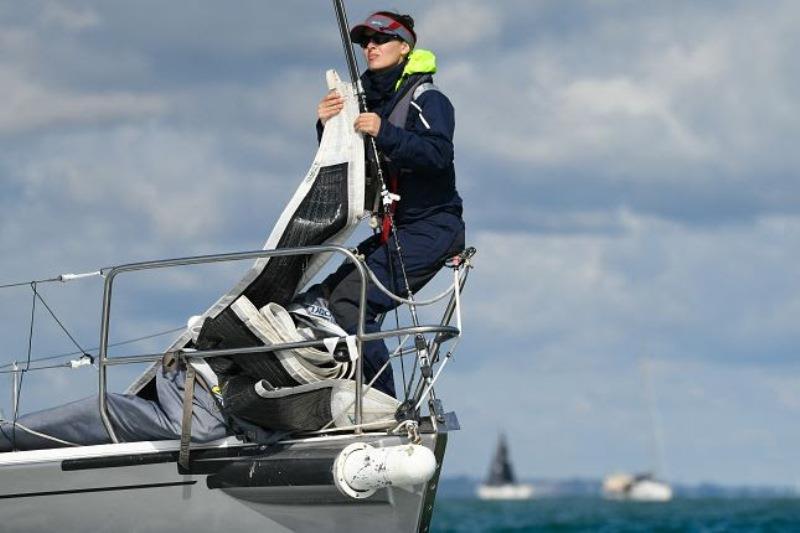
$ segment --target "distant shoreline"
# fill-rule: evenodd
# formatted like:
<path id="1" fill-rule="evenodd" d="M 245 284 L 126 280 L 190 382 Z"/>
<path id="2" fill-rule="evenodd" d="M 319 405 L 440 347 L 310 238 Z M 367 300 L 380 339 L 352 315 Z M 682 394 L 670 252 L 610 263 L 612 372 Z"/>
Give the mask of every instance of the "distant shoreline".
<path id="1" fill-rule="evenodd" d="M 787 486 L 731 486 L 712 483 L 686 484 L 671 483 L 677 498 L 800 498 L 800 488 Z M 536 496 L 543 498 L 572 497 L 601 497 L 602 480 L 589 478 L 542 479 L 521 479 L 520 482 L 529 483 L 534 486 Z M 482 480 L 466 476 L 443 477 L 439 482 L 438 497 L 452 499 L 470 498 L 475 497 L 475 490 Z"/>

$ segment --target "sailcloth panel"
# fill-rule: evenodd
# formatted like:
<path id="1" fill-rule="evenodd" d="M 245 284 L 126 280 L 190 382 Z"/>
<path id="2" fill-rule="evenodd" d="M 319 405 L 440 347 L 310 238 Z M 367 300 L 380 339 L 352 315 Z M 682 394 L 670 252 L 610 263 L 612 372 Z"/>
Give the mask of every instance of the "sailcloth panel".
<path id="1" fill-rule="evenodd" d="M 313 163 L 276 223 L 262 249 L 273 249 L 328 244 L 344 244 L 364 214 L 365 174 L 364 142 L 362 136 L 354 131 L 353 124 L 359 112 L 357 99 L 352 84 L 342 81 L 335 71 L 329 70 L 326 75 L 328 88 L 337 90 L 344 98 L 344 110 L 327 122 Z M 245 295 L 258 309 L 271 302 L 286 306 L 301 287 L 315 275 L 328 259 L 329 253 L 301 256 L 265 258 L 258 259 L 236 285 L 216 301 L 202 316 L 204 323 L 194 346 L 201 349 L 245 347 L 263 345 L 262 341 L 252 334 L 231 309 L 232 302 Z M 208 360 L 215 372 L 242 372 L 258 380 L 274 364 L 263 355 L 236 356 L 226 360 L 219 358 Z M 155 365 L 133 382 L 126 392 L 134 394 L 153 378 Z M 188 328 L 167 350 L 172 351 L 189 346 L 192 342 L 192 333 Z M 198 368 L 208 381 L 215 381 L 212 376 Z"/>

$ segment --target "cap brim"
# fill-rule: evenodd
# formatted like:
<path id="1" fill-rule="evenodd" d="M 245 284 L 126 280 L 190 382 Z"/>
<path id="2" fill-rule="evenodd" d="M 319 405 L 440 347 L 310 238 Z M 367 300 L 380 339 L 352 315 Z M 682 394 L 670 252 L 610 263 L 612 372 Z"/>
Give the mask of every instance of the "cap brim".
<path id="1" fill-rule="evenodd" d="M 362 40 L 367 32 L 378 33 L 384 33 L 379 28 L 375 28 L 371 26 L 364 24 L 358 24 L 351 29 L 350 34 L 351 41 L 354 43 L 359 44 Z"/>

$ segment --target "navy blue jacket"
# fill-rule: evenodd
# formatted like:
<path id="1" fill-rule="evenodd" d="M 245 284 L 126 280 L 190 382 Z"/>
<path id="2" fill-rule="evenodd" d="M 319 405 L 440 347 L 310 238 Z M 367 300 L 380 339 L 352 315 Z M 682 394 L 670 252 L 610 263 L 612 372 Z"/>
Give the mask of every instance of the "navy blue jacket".
<path id="1" fill-rule="evenodd" d="M 429 90 L 421 94 L 415 102 L 420 107 L 421 112 L 411 105 L 406 122 L 405 129 L 394 126 L 387 119 L 400 95 L 404 85 L 413 83 L 417 73 L 406 80 L 392 99 L 379 109 L 372 110 L 382 116 L 381 126 L 375 141 L 380 151 L 392 160 L 393 165 L 401 169 L 398 179 L 398 193 L 401 199 L 396 208 L 395 220 L 399 225 L 442 211 L 446 211 L 458 216 L 462 215 L 462 202 L 455 186 L 453 135 L 455 126 L 454 109 L 448 98 L 438 90 Z"/>
<path id="2" fill-rule="evenodd" d="M 395 221 L 399 226 L 441 212 L 449 212 L 458 217 L 462 216 L 462 201 L 455 186 L 453 135 L 455 126 L 454 109 L 448 98 L 438 90 L 429 90 L 422 93 L 415 102 L 420 107 L 421 112 L 411 105 L 404 128 L 399 128 L 389 123 L 388 118 L 395 105 L 404 93 L 403 89 L 411 85 L 421 76 L 431 76 L 428 72 L 409 72 L 408 63 L 404 63 L 387 72 L 377 74 L 367 71 L 361 77 L 367 97 L 369 109 L 381 117 L 381 126 L 376 139 L 377 148 L 400 170 L 398 178 L 398 193 L 401 198 L 396 207 Z M 395 89 L 396 81 L 404 76 L 400 86 Z"/>

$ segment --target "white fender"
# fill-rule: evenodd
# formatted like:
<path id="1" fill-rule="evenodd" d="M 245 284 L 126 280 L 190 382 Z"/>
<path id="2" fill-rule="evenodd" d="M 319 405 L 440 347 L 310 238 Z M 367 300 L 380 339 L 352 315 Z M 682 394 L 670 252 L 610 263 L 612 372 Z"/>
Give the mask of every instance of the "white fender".
<path id="1" fill-rule="evenodd" d="M 411 444 L 381 448 L 376 448 L 364 443 L 354 443 L 344 448 L 335 460 L 333 468 L 336 486 L 344 494 L 358 499 L 370 497 L 377 489 L 389 486 L 409 487 L 427 482 L 431 479 L 436 469 L 436 460 L 432 451 L 424 446 Z"/>

